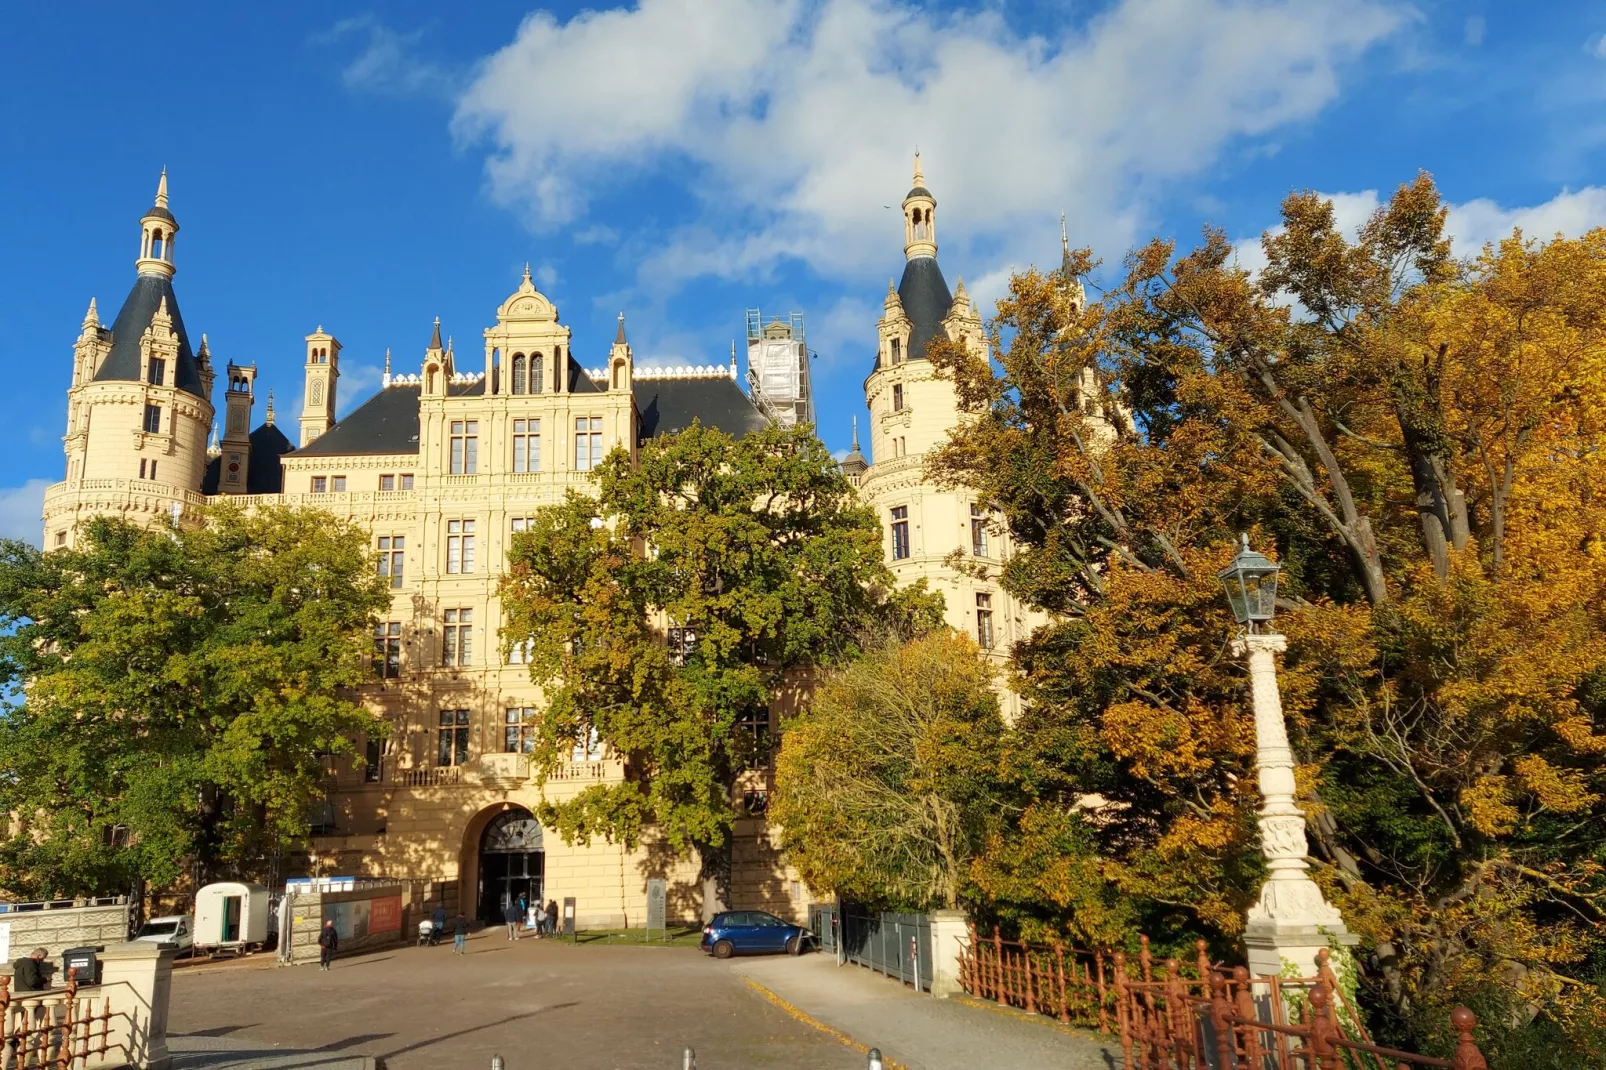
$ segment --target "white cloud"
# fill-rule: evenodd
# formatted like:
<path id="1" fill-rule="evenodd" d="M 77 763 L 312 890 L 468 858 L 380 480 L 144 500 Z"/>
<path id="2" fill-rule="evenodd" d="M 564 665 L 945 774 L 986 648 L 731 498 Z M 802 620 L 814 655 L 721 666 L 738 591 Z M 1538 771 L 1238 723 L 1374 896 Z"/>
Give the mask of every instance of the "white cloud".
<path id="1" fill-rule="evenodd" d="M 1067 210 L 1077 242 L 1124 249 L 1168 183 L 1202 172 L 1230 146 L 1311 116 L 1335 97 L 1340 67 L 1398 29 L 1408 12 L 1383 0 L 1127 0 L 1082 24 L 1060 26 L 1044 36 L 1022 36 L 990 10 L 942 14 L 899 0 L 641 0 L 636 8 L 584 12 L 563 23 L 543 11 L 527 17 L 511 43 L 483 61 L 458 103 L 454 127 L 464 140 L 489 146 L 487 169 L 493 195 L 540 229 L 581 220 L 593 193 L 672 174 L 700 200 L 702 212 L 663 240 L 639 268 L 645 285 L 672 288 L 693 275 L 758 278 L 783 258 L 799 258 L 824 274 L 863 279 L 902 235 L 896 212 L 917 144 L 940 202 L 938 231 L 947 251 L 985 271 L 1057 255 L 1057 216 Z"/>
<path id="2" fill-rule="evenodd" d="M 31 479 L 18 487 L 0 488 L 0 538 L 19 539 L 38 546 L 42 533 L 42 506 L 44 494 L 51 481 L 44 479 Z"/>
<path id="3" fill-rule="evenodd" d="M 1478 47 L 1485 41 L 1487 30 L 1487 19 L 1482 15 L 1472 15 L 1465 19 L 1463 27 L 1463 35 L 1465 43 L 1471 47 Z"/>
<path id="4" fill-rule="evenodd" d="M 348 88 L 385 93 L 449 95 L 456 89 L 456 80 L 446 68 L 423 59 L 417 52 L 417 46 L 426 33 L 422 29 L 410 32 L 396 31 L 371 14 L 340 20 L 327 30 L 313 36 L 312 43 L 320 45 L 332 45 L 355 38 L 363 42 L 361 49 L 342 69 L 342 79 Z"/>

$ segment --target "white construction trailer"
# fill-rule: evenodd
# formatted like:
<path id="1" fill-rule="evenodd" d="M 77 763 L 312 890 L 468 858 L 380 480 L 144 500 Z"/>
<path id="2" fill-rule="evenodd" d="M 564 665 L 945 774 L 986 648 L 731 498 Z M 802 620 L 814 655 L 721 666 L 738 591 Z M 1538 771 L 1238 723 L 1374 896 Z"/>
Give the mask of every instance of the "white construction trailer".
<path id="1" fill-rule="evenodd" d="M 248 950 L 265 945 L 269 936 L 269 914 L 271 894 L 265 886 L 244 882 L 221 882 L 203 886 L 195 896 L 194 945 L 196 951 L 229 949 Z"/>

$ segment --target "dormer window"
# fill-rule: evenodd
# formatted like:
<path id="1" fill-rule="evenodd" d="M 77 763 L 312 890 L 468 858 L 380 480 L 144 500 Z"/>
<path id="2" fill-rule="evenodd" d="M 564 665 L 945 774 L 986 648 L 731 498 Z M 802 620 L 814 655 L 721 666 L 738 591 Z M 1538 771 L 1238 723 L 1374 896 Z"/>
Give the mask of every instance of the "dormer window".
<path id="1" fill-rule="evenodd" d="M 165 386 L 165 358 L 151 357 L 148 363 L 148 381 L 150 385 Z"/>
<path id="2" fill-rule="evenodd" d="M 902 346 L 901 339 L 893 338 L 890 343 L 891 353 L 891 364 L 896 365 L 902 363 Z"/>

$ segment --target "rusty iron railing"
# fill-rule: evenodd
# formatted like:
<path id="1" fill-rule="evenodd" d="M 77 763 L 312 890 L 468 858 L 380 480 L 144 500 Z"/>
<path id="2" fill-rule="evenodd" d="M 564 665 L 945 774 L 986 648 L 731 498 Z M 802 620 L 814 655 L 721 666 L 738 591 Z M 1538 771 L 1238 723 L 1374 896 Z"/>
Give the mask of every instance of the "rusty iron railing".
<path id="1" fill-rule="evenodd" d="M 75 970 L 69 970 L 64 989 L 12 994 L 10 977 L 0 977 L 0 1057 L 14 1070 L 83 1070 L 92 1056 L 103 1056 L 122 1045 L 111 1043 L 111 1018 L 127 1016 L 111 1010 L 110 998 L 79 995 Z"/>
<path id="2" fill-rule="evenodd" d="M 1002 939 L 1000 929 L 995 926 L 991 937 L 979 937 L 972 925 L 969 946 L 961 952 L 960 973 L 961 985 L 970 996 L 1054 1017 L 1062 1023 L 1096 1027 L 1107 1034 L 1110 1030 L 1110 1013 L 1113 1008 L 1111 958 L 1102 951 L 1089 952 L 1061 946 L 1035 946 Z"/>
<path id="3" fill-rule="evenodd" d="M 1408 1070 L 1412 1067 L 1436 1067 L 1445 1070 L 1488 1070 L 1473 1037 L 1477 1018 L 1465 1006 L 1454 1009 L 1450 1019 L 1459 1041 L 1451 1061 L 1372 1044 L 1352 1006 L 1347 1004 L 1324 952 L 1319 953 L 1318 976 L 1307 978 L 1252 977 L 1243 965 L 1227 970 L 1210 963 L 1201 940 L 1191 978 L 1175 957 L 1154 967 L 1145 942 L 1139 955 L 1137 976 L 1130 974 L 1126 955 L 1114 954 L 1114 993 L 1125 1070 Z"/>

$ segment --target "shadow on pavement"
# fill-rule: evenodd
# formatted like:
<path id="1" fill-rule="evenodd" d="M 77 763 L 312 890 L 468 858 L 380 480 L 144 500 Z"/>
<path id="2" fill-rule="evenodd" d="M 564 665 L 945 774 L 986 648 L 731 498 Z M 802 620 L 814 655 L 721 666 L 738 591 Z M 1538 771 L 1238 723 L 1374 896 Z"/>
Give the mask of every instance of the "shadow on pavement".
<path id="1" fill-rule="evenodd" d="M 382 1060 L 388 1060 L 404 1053 L 432 1046 L 441 1042 L 512 1022 L 528 1019 L 544 1013 L 580 1005 L 577 1000 L 541 1008 L 528 1012 L 478 1024 L 424 1040 L 384 1053 L 377 1057 Z"/>

